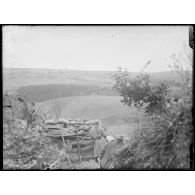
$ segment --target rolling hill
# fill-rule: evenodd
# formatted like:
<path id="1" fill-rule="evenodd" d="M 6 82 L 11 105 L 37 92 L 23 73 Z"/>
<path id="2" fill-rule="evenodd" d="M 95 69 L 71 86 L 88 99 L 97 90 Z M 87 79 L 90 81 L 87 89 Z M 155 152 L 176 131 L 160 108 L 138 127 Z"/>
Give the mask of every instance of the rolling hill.
<path id="1" fill-rule="evenodd" d="M 91 85 L 108 86 L 112 86 L 114 82 L 112 78 L 112 75 L 116 72 L 112 71 L 87 71 L 71 70 L 61 69 L 63 70 L 47 69 L 38 69 L 18 68 L 3 68 L 3 90 L 10 90 L 17 89 L 23 86 L 34 85 L 60 84 L 74 84 Z M 151 77 L 151 81 L 156 82 L 160 81 L 161 80 L 165 80 L 170 83 L 171 86 L 175 87 L 179 81 L 179 78 L 177 73 L 172 71 L 168 71 L 166 72 L 148 73 Z M 132 77 L 134 77 L 139 73 L 133 72 L 131 73 Z"/>

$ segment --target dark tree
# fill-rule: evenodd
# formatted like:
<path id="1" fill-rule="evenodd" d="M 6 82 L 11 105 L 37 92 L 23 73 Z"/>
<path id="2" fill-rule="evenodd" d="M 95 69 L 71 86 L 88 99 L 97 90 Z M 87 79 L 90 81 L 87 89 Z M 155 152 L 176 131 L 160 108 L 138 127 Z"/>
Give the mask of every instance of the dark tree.
<path id="1" fill-rule="evenodd" d="M 119 69 L 114 76 L 115 81 L 115 85 L 113 87 L 123 98 L 121 102 L 126 105 L 131 106 L 133 105 L 138 108 L 142 106 L 145 102 L 147 104 L 146 109 L 145 107 L 146 112 L 151 113 L 158 111 L 162 112 L 165 103 L 167 98 L 166 96 L 168 91 L 168 86 L 166 82 L 159 82 L 158 84 L 152 85 L 150 82 L 150 76 L 146 74 L 142 73 L 138 74 L 136 78 L 132 78 L 130 73 L 127 70 L 123 71 L 120 67 Z"/>

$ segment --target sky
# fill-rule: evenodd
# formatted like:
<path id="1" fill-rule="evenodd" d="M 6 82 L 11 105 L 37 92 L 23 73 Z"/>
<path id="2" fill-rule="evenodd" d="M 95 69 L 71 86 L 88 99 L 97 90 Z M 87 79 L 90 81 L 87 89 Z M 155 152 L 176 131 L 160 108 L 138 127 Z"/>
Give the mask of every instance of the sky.
<path id="1" fill-rule="evenodd" d="M 26 68 L 68 69 L 85 70 L 92 70 L 115 71 L 120 66 L 127 69 L 132 72 L 138 72 L 148 63 L 148 67 L 144 70 L 147 72 L 158 72 L 170 70 L 169 66 L 170 62 L 170 56 L 175 53 L 182 56 L 184 45 L 189 45 L 188 42 L 189 37 L 188 26 L 5 26 L 3 29 L 3 67 Z"/>

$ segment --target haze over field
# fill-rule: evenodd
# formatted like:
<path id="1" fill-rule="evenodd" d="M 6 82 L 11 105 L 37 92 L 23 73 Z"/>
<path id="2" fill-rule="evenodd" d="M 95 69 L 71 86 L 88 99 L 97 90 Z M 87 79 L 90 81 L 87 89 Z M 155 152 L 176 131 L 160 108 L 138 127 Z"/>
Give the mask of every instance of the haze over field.
<path id="1" fill-rule="evenodd" d="M 114 83 L 112 76 L 114 73 L 114 71 L 91 71 L 67 70 L 47 69 L 43 69 L 13 68 L 4 68 L 3 71 L 3 88 L 4 90 L 8 90 L 17 89 L 23 86 L 33 85 L 60 84 L 78 84 L 91 85 L 108 86 L 112 86 Z M 172 82 L 179 82 L 179 78 L 177 73 L 172 71 L 168 71 L 164 72 L 150 73 L 147 74 L 151 75 L 151 80 L 154 81 L 164 80 Z M 138 74 L 135 72 L 131 72 L 132 77 L 136 77 L 134 76 Z"/>
<path id="2" fill-rule="evenodd" d="M 3 89 L 15 89 L 29 85 L 59 84 L 64 83 L 64 84 L 105 85 L 113 86 L 111 77 L 118 67 L 127 68 L 134 76 L 145 67 L 144 71 L 150 73 L 153 81 L 163 80 L 178 82 L 177 75 L 171 71 L 169 67 L 172 54 L 182 56 L 188 48 L 189 42 L 188 38 L 189 32 L 189 26 L 109 26 L 63 26 L 59 27 L 51 26 L 46 26 L 42 27 L 38 26 L 7 26 L 3 28 Z"/>

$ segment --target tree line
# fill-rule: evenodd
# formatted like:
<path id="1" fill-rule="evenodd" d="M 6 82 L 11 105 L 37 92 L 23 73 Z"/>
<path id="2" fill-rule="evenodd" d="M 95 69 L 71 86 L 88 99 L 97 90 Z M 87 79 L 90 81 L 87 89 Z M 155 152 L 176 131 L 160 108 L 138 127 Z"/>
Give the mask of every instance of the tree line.
<path id="1" fill-rule="evenodd" d="M 113 88 L 108 86 L 88 85 L 68 84 L 49 84 L 47 85 L 36 85 L 21 87 L 22 88 L 18 89 L 18 93 L 22 96 L 26 96 L 27 99 L 32 102 L 41 102 L 46 101 L 52 99 L 64 97 L 75 96 L 95 95 L 114 95 L 118 94 L 112 89 Z"/>

